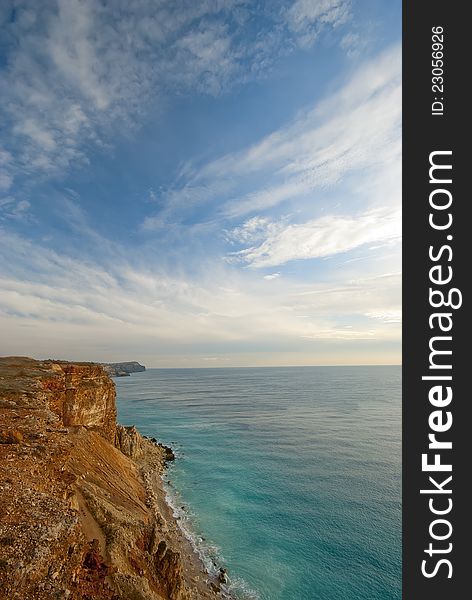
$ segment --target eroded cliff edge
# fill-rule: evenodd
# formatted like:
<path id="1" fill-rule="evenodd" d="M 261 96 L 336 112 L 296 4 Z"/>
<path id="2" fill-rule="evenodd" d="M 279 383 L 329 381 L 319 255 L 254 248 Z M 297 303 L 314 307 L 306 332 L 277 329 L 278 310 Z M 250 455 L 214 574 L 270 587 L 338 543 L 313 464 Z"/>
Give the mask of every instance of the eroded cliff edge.
<path id="1" fill-rule="evenodd" d="M 0 598 L 28 600 L 42 599 L 186 600 L 219 598 L 217 586 L 209 578 L 187 540 L 182 535 L 166 502 L 160 478 L 169 451 L 142 437 L 134 428 L 124 428 L 116 423 L 115 392 L 114 384 L 100 365 L 84 363 L 78 364 L 11 357 L 0 359 Z"/>

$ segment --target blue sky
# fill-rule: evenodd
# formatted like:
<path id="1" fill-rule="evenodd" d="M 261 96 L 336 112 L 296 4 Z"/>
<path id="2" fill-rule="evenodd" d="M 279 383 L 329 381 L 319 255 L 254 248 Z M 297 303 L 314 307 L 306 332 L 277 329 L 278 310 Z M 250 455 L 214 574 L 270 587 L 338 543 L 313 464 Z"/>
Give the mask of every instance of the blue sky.
<path id="1" fill-rule="evenodd" d="M 401 327 L 401 164 L 401 3 L 395 0 L 196 1 L 100 1 L 61 0 L 40 2 L 16 1 L 1 3 L 0 75 L 0 282 L 1 353 L 102 361 L 137 359 L 149 366 L 218 366 L 400 363 Z"/>

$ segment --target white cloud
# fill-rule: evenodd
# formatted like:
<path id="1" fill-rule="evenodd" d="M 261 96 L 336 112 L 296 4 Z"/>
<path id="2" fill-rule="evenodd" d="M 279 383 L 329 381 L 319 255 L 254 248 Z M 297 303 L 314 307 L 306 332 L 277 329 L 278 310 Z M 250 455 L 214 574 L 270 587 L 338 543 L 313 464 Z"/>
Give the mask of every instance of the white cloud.
<path id="1" fill-rule="evenodd" d="M 346 51 L 347 56 L 351 58 L 355 58 L 359 56 L 362 50 L 366 47 L 369 42 L 369 40 L 365 33 L 362 36 L 354 31 L 350 31 L 343 36 L 340 43 L 341 48 Z"/>
<path id="2" fill-rule="evenodd" d="M 0 166 L 2 166 L 6 165 L 12 161 L 12 155 L 8 152 L 0 148 Z"/>
<path id="3" fill-rule="evenodd" d="M 34 220 L 29 212 L 31 205 L 29 201 L 23 200 L 17 201 L 13 196 L 7 196 L 0 199 L 0 221 L 6 222 L 7 221 L 16 221 L 31 222 Z"/>
<path id="4" fill-rule="evenodd" d="M 0 147 L 0 192 L 7 192 L 11 187 L 13 183 L 13 178 L 9 171 L 9 166 L 11 165 L 13 158 L 10 152 L 7 151 Z"/>
<path id="5" fill-rule="evenodd" d="M 305 46 L 309 46 L 313 44 L 318 36 L 322 27 L 328 25 L 334 28 L 344 24 L 351 16 L 350 10 L 351 6 L 350 0 L 296 0 L 287 12 L 288 25 L 291 29 L 299 34 L 298 40 L 300 45 Z"/>
<path id="6" fill-rule="evenodd" d="M 106 59 L 106 49 L 97 37 L 98 32 L 94 25 L 94 20 L 101 15 L 90 2 L 81 2 L 77 0 L 58 0 L 58 10 L 56 18 L 51 20 L 49 35 L 47 39 L 47 52 L 57 75 L 70 85 L 72 89 L 76 88 L 79 93 L 86 101 L 91 102 L 96 109 L 100 111 L 107 109 L 120 91 L 122 74 L 115 65 L 111 65 Z M 105 28 L 101 37 L 108 38 L 109 29 Z M 107 71 L 110 67 L 114 70 L 112 79 Z M 103 55 L 100 51 L 105 51 L 105 61 Z"/>
<path id="7" fill-rule="evenodd" d="M 234 241 L 245 244 L 264 239 L 270 234 L 274 234 L 278 232 L 283 225 L 280 223 L 274 223 L 270 218 L 266 217 L 257 216 L 249 219 L 239 226 L 234 228 L 230 231 L 226 232 L 227 237 L 230 241 Z"/>
<path id="8" fill-rule="evenodd" d="M 219 24 L 211 26 L 206 24 L 196 30 L 192 30 L 176 42 L 176 55 L 172 58 L 173 63 L 174 77 L 180 86 L 185 81 L 189 86 L 196 85 L 196 91 L 217 95 L 227 88 L 233 78 L 237 78 L 241 68 L 231 47 L 232 41 L 226 26 Z M 195 73 L 200 73 L 199 79 L 195 80 Z"/>
<path id="9" fill-rule="evenodd" d="M 13 133 L 28 138 L 29 142 L 34 144 L 45 153 L 52 152 L 56 149 L 57 145 L 53 132 L 45 129 L 31 118 L 27 118 L 22 122 L 14 126 Z"/>
<path id="10" fill-rule="evenodd" d="M 367 317 L 385 322 L 386 323 L 401 323 L 402 318 L 402 314 L 401 310 L 391 310 L 387 311 L 382 309 L 367 313 L 366 314 Z"/>
<path id="11" fill-rule="evenodd" d="M 327 216 L 301 224 L 290 224 L 278 229 L 275 225 L 272 231 L 260 245 L 248 248 L 230 255 L 255 268 L 276 266 L 284 264 L 292 260 L 326 257 L 349 251 L 368 243 L 399 239 L 401 234 L 401 210 L 388 208 L 381 210 L 369 211 L 357 217 L 349 216 Z"/>

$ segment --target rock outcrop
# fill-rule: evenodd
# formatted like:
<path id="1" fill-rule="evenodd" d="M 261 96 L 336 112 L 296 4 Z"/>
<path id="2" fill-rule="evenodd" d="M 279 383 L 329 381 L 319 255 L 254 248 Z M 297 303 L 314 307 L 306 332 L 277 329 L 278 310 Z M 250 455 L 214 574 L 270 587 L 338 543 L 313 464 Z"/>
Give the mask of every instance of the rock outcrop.
<path id="1" fill-rule="evenodd" d="M 45 361 L 12 357 L 0 359 L 0 599 L 17 600 L 85 599 L 112 600 L 210 600 L 218 597 L 217 589 L 180 530 L 166 501 L 160 476 L 171 451 L 140 435 L 134 427 L 126 428 L 116 424 L 115 391 L 113 383 L 100 365 Z"/>
<path id="2" fill-rule="evenodd" d="M 116 416 L 115 399 L 115 388 L 113 383 L 100 365 L 86 364 L 50 363 L 55 375 L 43 381 L 43 387 L 52 393 L 49 399 L 49 406 L 57 415 L 64 426 L 86 426 L 99 432 L 111 442 L 115 439 Z"/>
<path id="3" fill-rule="evenodd" d="M 134 426 L 128 427 L 124 427 L 117 424 L 115 432 L 115 446 L 120 449 L 123 454 L 134 460 L 142 458 L 145 448 L 145 440 L 143 437 Z"/>
<path id="4" fill-rule="evenodd" d="M 142 372 L 146 370 L 146 367 L 135 361 L 127 361 L 129 362 L 110 363 L 106 363 L 102 365 L 107 374 L 111 377 L 116 377 L 129 376 L 131 373 Z"/>

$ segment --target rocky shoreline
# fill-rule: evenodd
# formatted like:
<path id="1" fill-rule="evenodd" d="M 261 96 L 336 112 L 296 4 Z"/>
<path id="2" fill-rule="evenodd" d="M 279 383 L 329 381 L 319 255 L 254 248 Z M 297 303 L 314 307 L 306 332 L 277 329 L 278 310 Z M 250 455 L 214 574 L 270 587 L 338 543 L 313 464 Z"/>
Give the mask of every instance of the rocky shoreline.
<path id="1" fill-rule="evenodd" d="M 197 553 L 183 533 L 167 501 L 162 479 L 166 463 L 175 459 L 172 449 L 142 435 L 133 427 L 124 427 L 116 423 L 115 386 L 101 365 L 7 357 L 0 360 L 0 599 L 17 600 L 83 599 L 112 600 L 209 600 L 229 597 L 225 590 L 226 573 L 224 569 L 210 576 Z"/>

